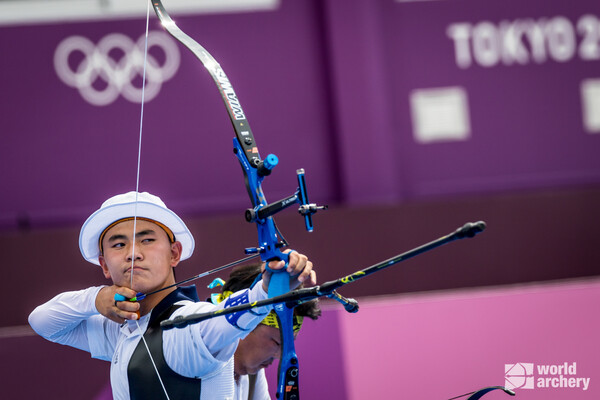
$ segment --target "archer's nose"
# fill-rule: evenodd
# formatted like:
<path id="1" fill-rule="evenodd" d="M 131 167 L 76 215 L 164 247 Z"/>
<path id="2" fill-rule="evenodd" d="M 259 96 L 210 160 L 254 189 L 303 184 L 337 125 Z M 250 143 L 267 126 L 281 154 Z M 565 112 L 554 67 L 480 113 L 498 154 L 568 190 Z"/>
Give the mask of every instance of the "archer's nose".
<path id="1" fill-rule="evenodd" d="M 130 262 L 134 259 L 137 261 L 143 259 L 143 255 L 142 254 L 139 250 L 135 249 L 131 252 L 128 254 L 127 261 Z"/>

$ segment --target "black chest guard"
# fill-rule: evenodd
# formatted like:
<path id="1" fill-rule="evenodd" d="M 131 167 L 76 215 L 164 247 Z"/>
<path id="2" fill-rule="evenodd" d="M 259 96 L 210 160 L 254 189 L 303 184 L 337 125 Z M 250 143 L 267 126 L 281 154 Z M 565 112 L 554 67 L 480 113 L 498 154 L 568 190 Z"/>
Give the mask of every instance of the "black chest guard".
<path id="1" fill-rule="evenodd" d="M 198 301 L 194 286 L 179 288 L 171 293 L 153 309 L 148 327 L 144 335 L 152 356 L 170 399 L 186 399 L 195 400 L 200 398 L 201 386 L 201 379 L 190 378 L 182 376 L 173 371 L 166 363 L 163 352 L 162 330 L 160 326 L 160 322 L 170 317 L 173 312 L 181 306 L 173 305 L 177 301 L 185 300 Z M 131 400 L 162 400 L 166 398 L 165 394 L 143 341 L 141 339 L 133 353 L 128 366 L 128 377 L 130 396 Z"/>

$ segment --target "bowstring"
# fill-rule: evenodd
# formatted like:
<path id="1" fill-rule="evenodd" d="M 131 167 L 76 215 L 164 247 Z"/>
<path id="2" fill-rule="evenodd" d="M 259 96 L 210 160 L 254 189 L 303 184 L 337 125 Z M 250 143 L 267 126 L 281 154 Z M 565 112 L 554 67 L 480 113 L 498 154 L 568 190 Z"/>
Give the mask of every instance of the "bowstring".
<path id="1" fill-rule="evenodd" d="M 136 232 L 137 218 L 137 210 L 139 190 L 141 163 L 141 155 L 143 131 L 144 110 L 147 62 L 148 50 L 149 25 L 150 9 L 150 4 L 151 0 L 147 0 L 145 35 L 144 48 L 144 57 L 142 79 L 141 104 L 138 145 L 136 180 L 135 190 L 134 219 L 132 241 L 131 269 L 130 280 L 130 285 L 133 290 L 133 284 L 135 257 Z M 151 361 L 152 365 L 167 399 L 170 400 L 169 396 L 160 374 L 151 353 L 143 332 L 142 333 L 141 338 Z M 138 319 L 135 320 L 139 332 L 141 332 L 141 328 Z"/>

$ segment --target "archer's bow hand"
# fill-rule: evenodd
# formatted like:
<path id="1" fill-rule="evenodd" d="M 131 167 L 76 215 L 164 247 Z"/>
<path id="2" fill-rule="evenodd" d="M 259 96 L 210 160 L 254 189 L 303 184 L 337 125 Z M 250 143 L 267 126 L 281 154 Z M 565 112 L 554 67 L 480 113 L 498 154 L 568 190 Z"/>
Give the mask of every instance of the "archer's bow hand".
<path id="1" fill-rule="evenodd" d="M 131 298 L 135 296 L 136 292 L 130 288 L 113 285 L 104 287 L 99 291 L 95 301 L 95 306 L 99 313 L 109 319 L 118 323 L 122 323 L 128 320 L 139 319 L 139 314 L 137 314 L 141 305 L 137 302 L 123 301 L 115 301 L 115 293 L 120 294 L 126 298 Z"/>
<path id="2" fill-rule="evenodd" d="M 274 273 L 268 270 L 276 271 L 286 269 L 290 276 L 290 290 L 292 290 L 303 284 L 306 286 L 313 286 L 317 284 L 316 273 L 313 269 L 313 263 L 309 260 L 307 256 L 291 250 L 283 251 L 289 255 L 289 260 L 286 268 L 286 265 L 284 261 L 272 261 L 268 263 L 268 268 L 263 267 L 262 279 L 263 289 L 268 292 L 271 275 Z"/>

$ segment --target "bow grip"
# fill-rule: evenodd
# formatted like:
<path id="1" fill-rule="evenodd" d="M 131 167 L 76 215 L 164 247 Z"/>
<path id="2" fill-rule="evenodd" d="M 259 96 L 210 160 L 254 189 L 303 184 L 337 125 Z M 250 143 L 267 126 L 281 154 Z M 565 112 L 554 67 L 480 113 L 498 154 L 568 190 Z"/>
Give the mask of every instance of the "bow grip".
<path id="1" fill-rule="evenodd" d="M 298 359 L 294 347 L 293 324 L 293 308 L 288 308 L 285 303 L 274 304 L 274 310 L 277 316 L 279 322 L 281 338 L 282 342 L 280 362 L 278 370 L 278 383 L 276 397 L 279 400 L 290 400 L 299 398 L 299 392 L 298 375 L 299 371 L 298 364 Z M 289 255 L 292 252 L 284 253 L 280 252 L 276 257 L 285 262 L 285 268 L 278 270 L 273 270 L 267 267 L 272 273 L 268 290 L 268 297 L 270 298 L 287 293 L 290 289 L 290 276 L 286 269 L 289 263 Z"/>
<path id="2" fill-rule="evenodd" d="M 281 295 L 286 293 L 290 291 L 289 282 L 289 273 L 287 273 L 287 268 L 289 264 L 289 253 L 284 253 L 279 251 L 277 257 L 280 260 L 285 262 L 285 266 L 281 269 L 275 270 L 269 268 L 267 261 L 266 267 L 272 274 L 270 280 L 268 290 L 268 297 L 270 298 Z M 271 261 L 277 261 L 274 257 Z"/>

